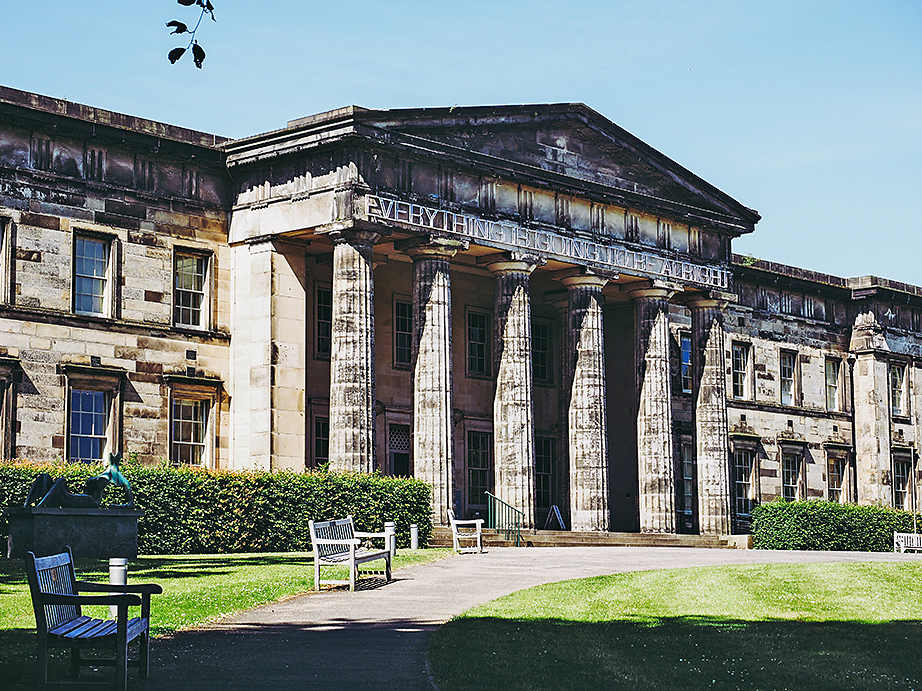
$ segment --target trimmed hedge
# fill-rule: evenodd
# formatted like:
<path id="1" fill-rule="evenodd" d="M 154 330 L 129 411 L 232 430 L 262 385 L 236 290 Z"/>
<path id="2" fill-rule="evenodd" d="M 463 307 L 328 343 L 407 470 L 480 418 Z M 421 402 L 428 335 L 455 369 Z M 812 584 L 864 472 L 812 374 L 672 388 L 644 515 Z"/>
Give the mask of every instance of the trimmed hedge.
<path id="1" fill-rule="evenodd" d="M 893 551 L 893 532 L 913 532 L 913 513 L 885 507 L 837 503 L 823 500 L 791 501 L 778 500 L 757 506 L 753 511 L 751 529 L 754 548 L 760 549 L 816 550 L 825 551 L 859 551 L 880 552 Z M 922 529 L 922 518 L 918 518 L 918 526 Z"/>
<path id="2" fill-rule="evenodd" d="M 125 461 L 121 469 L 131 484 L 136 506 L 146 513 L 139 521 L 139 552 L 143 554 L 175 554 L 302 551 L 310 549 L 308 521 L 353 515 L 357 531 L 382 531 L 384 519 L 396 522 L 398 547 L 409 547 L 409 525 L 418 524 L 420 545 L 427 545 L 432 529 L 430 489 L 422 480 L 361 474 L 219 471 L 166 465 L 146 466 Z M 72 492 L 80 492 L 87 477 L 99 474 L 105 466 L 78 464 L 41 464 L 14 462 L 0 464 L 0 506 L 23 506 L 34 477 L 42 471 L 66 479 Z M 117 504 L 124 501 L 121 490 L 108 487 L 103 504 Z M 0 537 L 8 536 L 8 525 L 5 516 L 0 523 Z"/>

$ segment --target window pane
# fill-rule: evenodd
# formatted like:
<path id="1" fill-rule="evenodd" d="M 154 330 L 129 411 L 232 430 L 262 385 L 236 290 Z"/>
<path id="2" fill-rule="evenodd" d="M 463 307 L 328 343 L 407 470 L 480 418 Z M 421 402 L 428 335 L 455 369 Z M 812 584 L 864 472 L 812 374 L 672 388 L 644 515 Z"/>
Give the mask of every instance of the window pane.
<path id="1" fill-rule="evenodd" d="M 485 492 L 490 490 L 489 480 L 491 461 L 490 457 L 491 451 L 490 434 L 480 432 L 468 432 L 468 505 L 486 505 Z"/>
<path id="2" fill-rule="evenodd" d="M 105 241 L 77 236 L 75 241 L 74 260 L 74 293 L 73 298 L 74 312 L 80 314 L 103 314 L 109 249 L 109 243 Z"/>
<path id="3" fill-rule="evenodd" d="M 538 508 L 549 508 L 552 504 L 552 490 L 555 461 L 555 440 L 551 438 L 535 437 L 535 460 L 536 504 Z"/>
<path id="4" fill-rule="evenodd" d="M 318 355 L 327 356 L 331 355 L 332 333 L 332 289 L 325 287 L 318 287 L 316 293 L 316 305 L 315 309 L 316 331 L 316 350 Z"/>
<path id="5" fill-rule="evenodd" d="M 780 361 L 781 393 L 781 403 L 784 405 L 793 405 L 794 401 L 794 382 L 795 354 L 782 351 Z"/>
<path id="6" fill-rule="evenodd" d="M 205 302 L 206 275 L 208 263 L 208 258 L 200 256 L 176 254 L 174 262 L 174 323 L 183 326 L 202 327 L 206 326 L 202 306 Z"/>
<path id="7" fill-rule="evenodd" d="M 468 366 L 469 374 L 480 375 L 488 375 L 487 346 L 488 332 L 487 315 L 482 313 L 468 312 L 467 317 L 467 328 Z"/>
<path id="8" fill-rule="evenodd" d="M 172 443 L 171 458 L 174 463 L 187 463 L 201 466 L 205 459 L 207 422 L 209 402 L 205 400 L 173 399 L 172 412 L 173 419 L 172 424 L 173 436 Z"/>
<path id="9" fill-rule="evenodd" d="M 105 392 L 72 389 L 70 398 L 69 453 L 71 461 L 90 462 L 101 460 L 106 446 L 107 408 L 107 398 Z"/>
<path id="10" fill-rule="evenodd" d="M 692 365 L 691 338 L 684 335 L 680 337 L 681 359 L 681 384 L 683 393 L 692 393 Z"/>
<path id="11" fill-rule="evenodd" d="M 551 328 L 549 324 L 542 322 L 532 322 L 532 356 L 533 378 L 535 381 L 543 383 L 550 383 L 551 379 Z"/>
<path id="12" fill-rule="evenodd" d="M 753 503 L 751 495 L 751 484 L 753 468 L 753 453 L 749 450 L 736 450 L 733 455 L 734 465 L 734 508 L 738 516 L 749 516 Z"/>
<path id="13" fill-rule="evenodd" d="M 800 467 L 800 457 L 795 454 L 786 454 L 782 455 L 782 479 L 783 499 L 793 501 L 799 499 Z"/>
<path id="14" fill-rule="evenodd" d="M 741 399 L 747 397 L 748 362 L 749 348 L 747 344 L 733 344 L 732 349 L 732 391 L 733 397 Z"/>
<path id="15" fill-rule="evenodd" d="M 412 333 L 413 327 L 412 304 L 408 302 L 396 301 L 394 305 L 394 358 L 396 366 L 411 366 L 412 348 Z"/>
<path id="16" fill-rule="evenodd" d="M 840 360 L 826 360 L 825 379 L 826 403 L 826 409 L 830 411 L 835 411 L 839 409 L 838 394 L 838 384 L 839 380 Z"/>

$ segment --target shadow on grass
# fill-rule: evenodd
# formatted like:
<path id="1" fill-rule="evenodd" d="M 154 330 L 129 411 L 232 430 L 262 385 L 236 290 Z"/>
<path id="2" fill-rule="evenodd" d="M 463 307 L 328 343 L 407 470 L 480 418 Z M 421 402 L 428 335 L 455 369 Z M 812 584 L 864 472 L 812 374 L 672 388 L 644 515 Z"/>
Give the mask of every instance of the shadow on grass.
<path id="1" fill-rule="evenodd" d="M 656 619 L 649 622 L 621 621 L 594 623 L 547 620 L 464 618 L 447 623 L 434 637 L 429 650 L 429 661 L 441 691 L 458 691 L 489 688 L 516 689 L 659 689 L 672 691 L 708 689 L 759 690 L 812 690 L 919 689 L 922 682 L 918 651 L 922 621 L 902 621 L 872 624 L 856 622 L 813 622 L 774 620 L 757 622 L 690 617 Z"/>

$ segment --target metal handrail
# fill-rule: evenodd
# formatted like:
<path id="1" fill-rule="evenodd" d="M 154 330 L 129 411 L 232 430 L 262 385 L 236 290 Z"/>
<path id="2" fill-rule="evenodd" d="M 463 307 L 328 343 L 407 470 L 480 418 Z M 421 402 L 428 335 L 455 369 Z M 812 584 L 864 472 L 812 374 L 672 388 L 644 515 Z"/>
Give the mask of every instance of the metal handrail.
<path id="1" fill-rule="evenodd" d="M 524 522 L 525 515 L 523 511 L 519 510 L 500 499 L 488 491 L 484 491 L 487 498 L 487 518 L 486 527 L 502 532 L 505 540 L 513 542 L 514 546 L 519 546 L 523 543 L 521 532 Z"/>

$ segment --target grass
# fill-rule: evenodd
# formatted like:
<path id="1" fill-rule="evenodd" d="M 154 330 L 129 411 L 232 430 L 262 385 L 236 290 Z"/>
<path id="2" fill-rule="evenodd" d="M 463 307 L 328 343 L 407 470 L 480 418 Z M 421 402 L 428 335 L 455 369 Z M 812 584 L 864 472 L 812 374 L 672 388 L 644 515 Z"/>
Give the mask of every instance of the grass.
<path id="1" fill-rule="evenodd" d="M 551 584 L 522 591 L 470 610 L 442 627 L 433 639 L 429 653 L 430 663 L 441 691 L 493 688 L 514 689 L 660 689 L 672 691 L 708 689 L 785 690 L 922 689 L 922 672 L 918 664 L 922 627 L 922 562 L 728 566 L 633 573 Z"/>
<path id="2" fill-rule="evenodd" d="M 198 626 L 226 615 L 311 590 L 313 583 L 313 561 L 311 553 L 279 553 L 274 554 L 183 555 L 139 557 L 129 563 L 129 583 L 156 582 L 163 587 L 163 594 L 152 598 L 152 630 L 155 636 L 164 636 L 183 629 Z M 35 624 L 23 560 L 0 559 L 0 675 L 3 689 L 30 688 L 34 678 Z M 398 550 L 393 568 L 399 568 L 440 559 L 451 551 L 444 549 Z M 76 560 L 77 579 L 104 582 L 108 581 L 108 564 L 101 560 Z M 52 678 L 64 678 L 66 652 L 56 653 Z M 108 607 L 85 608 L 85 614 L 106 618 Z"/>

